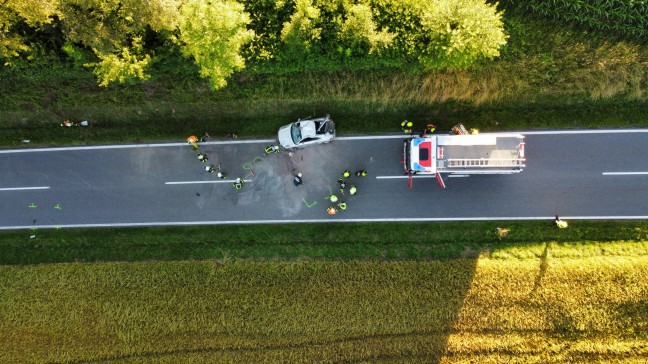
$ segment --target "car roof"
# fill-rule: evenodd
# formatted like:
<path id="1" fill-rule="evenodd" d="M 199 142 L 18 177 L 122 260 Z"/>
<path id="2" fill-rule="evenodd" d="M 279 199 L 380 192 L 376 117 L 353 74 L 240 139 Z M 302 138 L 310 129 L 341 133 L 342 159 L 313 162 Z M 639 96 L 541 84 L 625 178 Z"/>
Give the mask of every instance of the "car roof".
<path id="1" fill-rule="evenodd" d="M 315 122 L 312 120 L 306 120 L 304 121 L 300 121 L 300 125 L 302 136 L 302 138 L 311 137 L 317 136 L 316 135 L 316 131 Z"/>

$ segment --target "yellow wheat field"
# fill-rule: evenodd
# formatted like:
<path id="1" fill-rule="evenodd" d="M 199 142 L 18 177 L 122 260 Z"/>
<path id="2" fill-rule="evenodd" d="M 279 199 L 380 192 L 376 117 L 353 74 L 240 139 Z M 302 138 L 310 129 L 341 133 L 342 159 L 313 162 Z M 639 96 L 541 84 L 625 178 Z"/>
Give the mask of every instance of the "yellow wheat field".
<path id="1" fill-rule="evenodd" d="M 224 362 L 247 363 L 278 362 L 338 362 L 545 363 L 640 362 L 648 356 L 648 256 L 599 256 L 580 258 L 487 258 L 440 261 L 347 261 L 262 262 L 254 261 L 204 261 L 70 264 L 0 266 L 0 363 L 27 362 Z"/>

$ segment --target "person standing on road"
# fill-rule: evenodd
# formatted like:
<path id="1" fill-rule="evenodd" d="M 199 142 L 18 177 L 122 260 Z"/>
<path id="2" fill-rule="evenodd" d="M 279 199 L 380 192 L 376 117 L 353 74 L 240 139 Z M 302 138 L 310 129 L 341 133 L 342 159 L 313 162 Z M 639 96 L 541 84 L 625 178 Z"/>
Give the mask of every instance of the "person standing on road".
<path id="1" fill-rule="evenodd" d="M 199 152 L 198 151 L 198 155 L 197 157 L 200 161 L 204 163 L 208 161 L 208 158 L 203 153 Z"/>
<path id="2" fill-rule="evenodd" d="M 226 179 L 225 171 L 224 173 L 222 170 L 220 162 L 218 165 L 217 177 L 221 179 L 222 180 Z"/>
<path id="3" fill-rule="evenodd" d="M 269 145 L 271 146 L 267 146 L 264 151 L 266 155 L 273 153 L 278 153 L 280 150 L 279 146 L 275 145 Z"/>
<path id="4" fill-rule="evenodd" d="M 213 173 L 212 174 L 216 172 L 213 166 L 214 165 L 209 165 L 204 167 L 205 171 L 209 173 Z"/>
<path id="5" fill-rule="evenodd" d="M 349 189 L 350 196 L 351 194 L 352 196 L 356 194 L 357 192 L 357 188 L 353 185 L 351 185 Z"/>
<path id="6" fill-rule="evenodd" d="M 333 206 L 329 206 L 327 209 L 327 213 L 330 215 L 334 215 L 337 214 L 337 209 Z"/>
<path id="7" fill-rule="evenodd" d="M 431 134 L 436 130 L 436 126 L 433 124 L 427 124 L 426 127 L 421 136 L 424 137 L 428 135 L 426 134 Z"/>
<path id="8" fill-rule="evenodd" d="M 557 227 L 560 228 L 566 228 L 568 227 L 568 223 L 567 222 L 560 219 L 558 215 L 556 215 L 554 222 Z"/>
<path id="9" fill-rule="evenodd" d="M 240 179 L 242 178 L 237 178 L 233 184 L 233 186 L 236 190 L 240 190 L 242 187 L 244 183 L 244 180 Z"/>
<path id="10" fill-rule="evenodd" d="M 303 173 L 297 173 L 294 177 L 293 182 L 295 186 L 298 186 L 302 184 L 303 183 L 302 174 Z"/>
<path id="11" fill-rule="evenodd" d="M 347 207 L 346 203 L 344 201 L 340 201 L 338 204 L 338 208 L 342 211 L 345 211 Z"/>
<path id="12" fill-rule="evenodd" d="M 409 121 L 405 120 L 400 124 L 404 133 L 409 134 L 411 134 L 413 125 L 413 123 Z"/>
<path id="13" fill-rule="evenodd" d="M 350 176 L 350 172 L 348 169 L 344 171 L 342 175 L 345 178 L 349 178 Z"/>
<path id="14" fill-rule="evenodd" d="M 338 201 L 338 197 L 336 195 L 332 194 L 332 195 L 328 197 L 332 203 L 334 203 Z"/>
<path id="15" fill-rule="evenodd" d="M 367 171 L 365 170 L 357 170 L 355 173 L 356 176 L 361 177 L 365 177 L 367 175 Z"/>
<path id="16" fill-rule="evenodd" d="M 345 194 L 346 184 L 343 178 L 341 176 L 338 180 L 339 188 L 341 194 L 343 195 Z"/>
<path id="17" fill-rule="evenodd" d="M 192 135 L 187 138 L 187 140 L 188 144 L 192 145 L 193 149 L 196 150 L 198 149 L 198 145 L 196 136 Z"/>

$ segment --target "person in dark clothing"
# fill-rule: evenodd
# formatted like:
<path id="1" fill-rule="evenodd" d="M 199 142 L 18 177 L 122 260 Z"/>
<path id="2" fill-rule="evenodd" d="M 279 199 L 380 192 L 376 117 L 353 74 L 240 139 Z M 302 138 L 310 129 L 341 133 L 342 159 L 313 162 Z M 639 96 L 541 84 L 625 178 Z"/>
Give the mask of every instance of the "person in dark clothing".
<path id="1" fill-rule="evenodd" d="M 293 182 L 295 186 L 298 186 L 302 184 L 303 183 L 302 174 L 303 173 L 297 173 L 294 177 Z"/>
<path id="2" fill-rule="evenodd" d="M 341 194 L 345 194 L 346 184 L 343 178 L 341 176 L 338 180 L 339 188 Z"/>

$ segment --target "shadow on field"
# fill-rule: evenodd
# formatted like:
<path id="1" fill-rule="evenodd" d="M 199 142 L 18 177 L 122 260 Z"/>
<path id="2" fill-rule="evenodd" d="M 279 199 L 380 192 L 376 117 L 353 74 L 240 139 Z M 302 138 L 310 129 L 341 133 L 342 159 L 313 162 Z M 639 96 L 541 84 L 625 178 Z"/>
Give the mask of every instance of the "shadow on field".
<path id="1" fill-rule="evenodd" d="M 545 247 L 541 256 L 540 270 L 534 282 L 534 285 L 531 293 L 534 294 L 540 289 L 542 284 L 542 280 L 546 273 L 548 268 L 549 243 L 545 243 Z"/>

